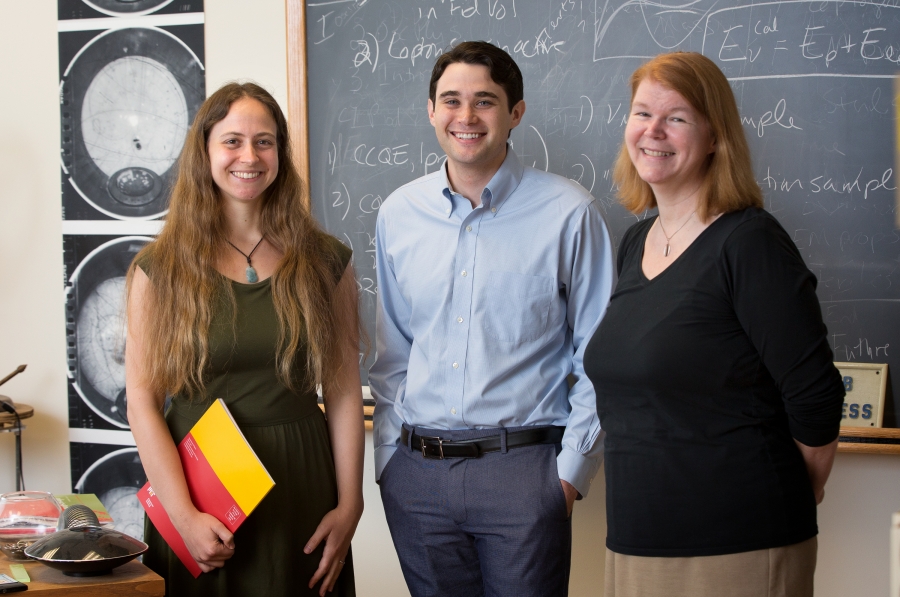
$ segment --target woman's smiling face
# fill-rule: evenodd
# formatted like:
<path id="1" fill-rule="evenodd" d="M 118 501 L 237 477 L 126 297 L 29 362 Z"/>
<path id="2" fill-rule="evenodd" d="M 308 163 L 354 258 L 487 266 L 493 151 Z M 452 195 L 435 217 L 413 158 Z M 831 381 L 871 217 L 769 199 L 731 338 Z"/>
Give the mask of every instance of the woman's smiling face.
<path id="1" fill-rule="evenodd" d="M 208 151 L 212 177 L 223 199 L 241 202 L 251 201 L 262 195 L 275 179 L 278 172 L 277 125 L 266 107 L 260 101 L 245 97 L 234 102 L 225 118 L 211 127 L 208 139 Z"/>
<path id="2" fill-rule="evenodd" d="M 709 157 L 715 150 L 715 141 L 706 118 L 696 111 L 681 94 L 650 79 L 644 79 L 639 85 L 633 99 L 625 134 L 625 142 L 630 157 L 640 177 L 651 186 L 656 196 L 677 198 L 681 195 L 694 192 L 702 184 L 708 168 Z"/>

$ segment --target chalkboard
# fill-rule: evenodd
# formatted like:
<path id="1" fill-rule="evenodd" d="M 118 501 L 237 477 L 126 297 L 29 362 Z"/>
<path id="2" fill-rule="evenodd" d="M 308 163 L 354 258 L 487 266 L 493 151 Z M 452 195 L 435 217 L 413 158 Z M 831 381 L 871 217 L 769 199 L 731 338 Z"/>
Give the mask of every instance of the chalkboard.
<path id="1" fill-rule="evenodd" d="M 313 212 L 326 228 L 353 249 L 365 317 L 372 334 L 377 288 L 374 267 L 374 228 L 379 206 L 396 187 L 441 167 L 444 158 L 426 114 L 428 82 L 435 57 L 456 41 L 488 40 L 510 51 L 524 73 L 526 110 L 522 124 L 511 133 L 511 144 L 525 163 L 580 182 L 598 200 L 616 242 L 638 218 L 618 206 L 610 172 L 622 140 L 630 96 L 627 80 L 635 68 L 654 54 L 678 49 L 702 52 L 717 63 L 729 79 L 737 99 L 766 206 L 784 225 L 819 281 L 818 291 L 836 360 L 889 363 L 896 384 L 900 373 L 900 235 L 895 225 L 894 131 L 896 124 L 893 79 L 900 61 L 900 9 L 895 5 L 868 2 L 699 0 L 689 3 L 622 0 L 393 0 L 319 0 L 299 6 L 299 0 L 289 0 L 289 11 L 306 16 L 289 24 L 289 37 L 304 38 L 308 70 L 308 159 Z"/>

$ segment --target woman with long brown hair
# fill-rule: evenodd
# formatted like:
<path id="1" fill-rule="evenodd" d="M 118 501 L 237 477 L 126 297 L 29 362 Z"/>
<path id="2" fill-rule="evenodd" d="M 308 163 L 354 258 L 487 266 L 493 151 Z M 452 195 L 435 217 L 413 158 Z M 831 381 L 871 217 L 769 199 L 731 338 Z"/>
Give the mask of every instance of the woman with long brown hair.
<path id="1" fill-rule="evenodd" d="M 202 104 L 186 139 L 165 225 L 158 237 L 137 256 L 128 273 L 128 327 L 126 349 L 128 417 L 148 479 L 204 574 L 195 580 L 148 522 L 146 564 L 167 579 L 167 595 L 294 595 L 355 594 L 349 545 L 362 511 L 363 428 L 358 360 L 357 288 L 347 248 L 317 228 L 306 204 L 303 184 L 293 166 L 285 117 L 272 96 L 258 85 L 228 83 Z M 224 399 L 242 432 L 277 484 L 233 536 L 217 519 L 195 509 L 190 499 L 176 447 L 214 399 Z M 328 415 L 326 421 L 317 405 L 316 385 L 321 384 Z M 171 408 L 163 414 L 166 396 L 172 396 Z"/>
<path id="2" fill-rule="evenodd" d="M 821 502 L 836 450 L 844 389 L 833 359 L 815 290 L 816 281 L 787 232 L 763 207 L 762 193 L 755 180 L 736 102 L 726 77 L 711 60 L 698 53 L 676 52 L 657 56 L 636 70 L 631 79 L 632 102 L 615 176 L 624 206 L 645 217 L 625 233 L 617 255 L 619 278 L 605 316 L 585 352 L 585 371 L 595 386 L 601 427 L 605 430 L 605 467 L 607 486 L 606 597 L 812 597 L 816 555 L 816 504 Z"/>

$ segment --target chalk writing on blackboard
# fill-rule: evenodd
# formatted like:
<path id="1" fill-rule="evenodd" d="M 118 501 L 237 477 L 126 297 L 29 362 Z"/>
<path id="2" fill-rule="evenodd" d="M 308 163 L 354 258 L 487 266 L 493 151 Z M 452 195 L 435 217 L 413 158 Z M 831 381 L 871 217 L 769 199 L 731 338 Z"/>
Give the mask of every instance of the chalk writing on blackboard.
<path id="1" fill-rule="evenodd" d="M 753 157 L 755 177 L 765 194 L 766 207 L 781 221 L 819 281 L 818 292 L 837 360 L 900 364 L 890 345 L 900 344 L 900 237 L 894 227 L 894 103 L 892 79 L 900 63 L 900 10 L 896 2 L 698 0 L 688 3 L 629 0 L 561 0 L 545 3 L 504 0 L 325 0 L 307 3 L 310 181 L 315 215 L 329 231 L 353 248 L 362 308 L 371 334 L 377 288 L 374 272 L 374 231 L 378 210 L 395 188 L 440 168 L 445 160 L 427 116 L 428 82 L 435 57 L 458 40 L 488 40 L 511 52 L 524 73 L 526 110 L 522 123 L 511 133 L 510 142 L 525 164 L 573 179 L 591 192 L 606 216 L 615 241 L 639 218 L 619 207 L 611 173 L 621 142 L 630 102 L 629 75 L 643 60 L 666 50 L 700 51 L 718 63 L 733 87 Z"/>

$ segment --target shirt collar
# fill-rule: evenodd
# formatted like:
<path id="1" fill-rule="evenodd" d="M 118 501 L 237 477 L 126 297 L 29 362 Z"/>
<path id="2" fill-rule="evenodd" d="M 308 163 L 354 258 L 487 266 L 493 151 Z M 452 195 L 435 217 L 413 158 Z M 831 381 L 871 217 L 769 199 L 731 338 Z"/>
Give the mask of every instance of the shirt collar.
<path id="1" fill-rule="evenodd" d="M 507 143 L 507 154 L 502 164 L 484 189 L 482 196 L 482 206 L 494 216 L 498 215 L 502 206 L 520 183 L 524 174 L 524 167 L 511 146 Z M 455 192 L 451 187 L 447 173 L 447 162 L 441 167 L 441 176 L 443 187 L 442 192 L 446 199 L 452 204 L 451 194 Z"/>

